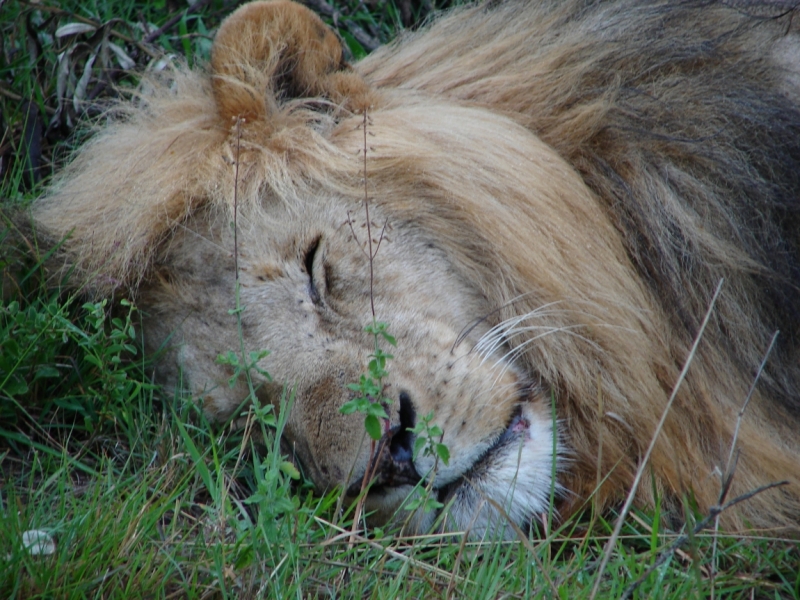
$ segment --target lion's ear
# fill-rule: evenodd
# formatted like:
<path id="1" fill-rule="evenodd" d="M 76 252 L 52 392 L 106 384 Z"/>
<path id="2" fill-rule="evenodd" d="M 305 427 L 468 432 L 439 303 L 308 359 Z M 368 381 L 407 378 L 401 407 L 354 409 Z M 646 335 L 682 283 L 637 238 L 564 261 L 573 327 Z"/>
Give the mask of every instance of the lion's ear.
<path id="1" fill-rule="evenodd" d="M 356 111 L 364 110 L 369 102 L 370 89 L 361 77 L 351 71 L 342 56 L 342 48 L 336 35 L 309 9 L 288 0 L 270 0 L 255 2 L 242 6 L 223 22 L 214 41 L 211 63 L 214 95 L 220 115 L 225 120 L 241 117 L 249 121 L 267 119 L 282 101 L 295 98 L 324 97 L 337 104 L 346 104 L 349 109 Z"/>

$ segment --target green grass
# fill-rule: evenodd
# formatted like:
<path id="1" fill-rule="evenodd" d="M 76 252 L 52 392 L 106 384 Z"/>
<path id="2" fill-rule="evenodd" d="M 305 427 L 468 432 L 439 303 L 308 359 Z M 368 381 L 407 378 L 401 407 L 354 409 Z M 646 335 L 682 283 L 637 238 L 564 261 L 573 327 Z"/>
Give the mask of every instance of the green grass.
<path id="1" fill-rule="evenodd" d="M 64 291 L 43 279 L 42 254 L 30 232 L 16 230 L 7 219 L 42 189 L 28 167 L 37 163 L 44 179 L 82 138 L 82 107 L 95 114 L 97 104 L 116 94 L 115 86 L 133 83 L 115 54 L 92 66 L 82 83 L 89 55 L 105 41 L 116 44 L 138 68 L 153 67 L 165 53 L 181 54 L 192 64 L 206 61 L 213 31 L 232 5 L 215 0 L 188 15 L 168 2 L 70 0 L 43 4 L 6 3 L 0 11 L 3 51 L 0 77 L 2 226 L 0 230 L 0 267 L 4 271 L 0 311 L 0 598 L 334 597 L 389 598 L 589 598 L 613 522 L 597 518 L 567 523 L 559 531 L 510 543 L 472 543 L 456 536 L 404 537 L 392 529 L 352 533 L 352 514 L 337 512 L 338 496 L 314 497 L 281 454 L 277 438 L 286 410 L 252 409 L 246 429 L 233 432 L 207 423 L 191 398 L 167 394 L 152 383 L 153 363 L 141 355 L 137 308 L 120 301 L 95 301 Z M 635 597 L 800 598 L 800 560 L 795 541 L 720 536 L 696 535 L 652 573 L 635 592 Z M 678 533 L 659 528 L 657 515 L 631 515 L 603 573 L 598 598 L 618 597 L 669 548 Z M 339 5 L 344 36 L 356 57 L 365 51 L 346 23 L 354 24 L 381 42 L 393 35 L 400 16 L 394 5 L 380 2 L 371 13 L 356 3 Z M 23 542 L 36 531 L 55 544 L 50 553 L 37 553 Z M 103 26 L 68 39 L 55 36 L 69 22 Z M 58 104 L 59 53 L 73 49 L 61 80 L 69 102 Z M 171 22 L 146 45 L 144 36 Z M 41 126 L 41 136 L 32 133 L 31 123 Z"/>

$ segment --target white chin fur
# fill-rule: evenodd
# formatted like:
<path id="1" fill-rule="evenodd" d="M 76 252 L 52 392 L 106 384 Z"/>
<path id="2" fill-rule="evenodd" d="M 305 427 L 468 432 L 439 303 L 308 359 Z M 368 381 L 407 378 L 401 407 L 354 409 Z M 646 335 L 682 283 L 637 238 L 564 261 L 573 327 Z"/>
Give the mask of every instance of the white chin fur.
<path id="1" fill-rule="evenodd" d="M 410 516 L 402 510 L 393 517 L 395 521 L 408 521 L 408 529 L 416 533 L 430 532 L 437 519 L 442 523 L 438 528 L 451 532 L 465 532 L 473 539 L 512 539 L 516 537 L 515 529 L 509 525 L 509 520 L 525 531 L 530 523 L 549 511 L 552 492 L 557 498 L 561 493 L 560 487 L 553 479 L 554 467 L 557 474 L 560 470 L 560 443 L 557 443 L 555 457 L 553 423 L 549 417 L 526 403 L 522 408 L 522 415 L 511 436 L 497 447 L 449 490 L 443 517 L 437 512 L 424 513 L 420 509 Z M 380 504 L 393 504 L 399 500 L 398 494 L 407 494 L 410 488 L 404 487 L 381 499 Z"/>

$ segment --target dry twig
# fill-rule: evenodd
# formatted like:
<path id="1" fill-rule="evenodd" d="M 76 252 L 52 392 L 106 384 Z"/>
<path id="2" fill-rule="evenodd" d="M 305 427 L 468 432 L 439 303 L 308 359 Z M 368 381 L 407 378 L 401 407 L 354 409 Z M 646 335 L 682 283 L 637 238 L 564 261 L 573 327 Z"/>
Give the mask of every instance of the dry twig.
<path id="1" fill-rule="evenodd" d="M 780 481 L 763 486 L 739 496 L 724 504 L 711 507 L 707 516 L 695 525 L 691 532 L 680 535 L 666 550 L 662 552 L 653 564 L 646 570 L 644 574 L 628 587 L 621 597 L 621 600 L 625 600 L 631 597 L 634 592 L 656 569 L 662 565 L 683 545 L 691 538 L 710 526 L 712 522 L 716 520 L 721 513 L 737 504 L 746 501 L 763 492 L 781 486 L 788 485 L 789 481 Z"/>
<path id="2" fill-rule="evenodd" d="M 589 599 L 593 600 L 597 595 L 602 577 L 610 559 L 611 553 L 616 543 L 627 515 L 631 507 L 640 482 L 648 462 L 675 398 L 692 362 L 722 288 L 724 282 L 722 278 L 718 284 L 710 303 L 707 311 L 682 370 L 675 384 L 671 395 L 662 413 L 661 419 L 657 425 L 648 448 L 641 461 L 625 503 L 618 517 L 612 534 L 605 546 L 603 558 L 595 578 L 594 584 Z"/>

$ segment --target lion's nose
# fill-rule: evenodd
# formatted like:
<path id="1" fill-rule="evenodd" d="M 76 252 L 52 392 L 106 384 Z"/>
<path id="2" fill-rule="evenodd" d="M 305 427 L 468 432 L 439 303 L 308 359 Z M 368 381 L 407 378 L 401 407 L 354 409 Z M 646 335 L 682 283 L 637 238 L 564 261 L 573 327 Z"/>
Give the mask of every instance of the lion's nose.
<path id="1" fill-rule="evenodd" d="M 373 463 L 375 467 L 373 486 L 397 487 L 404 485 L 414 485 L 419 482 L 421 478 L 417 472 L 413 462 L 414 435 L 411 431 L 415 424 L 416 419 L 414 407 L 408 392 L 402 390 L 399 395 L 399 424 L 391 429 L 380 442 L 379 449 Z"/>
<path id="2" fill-rule="evenodd" d="M 398 487 L 406 485 L 416 485 L 421 479 L 413 463 L 413 450 L 415 435 L 410 431 L 415 425 L 415 411 L 408 392 L 401 392 L 399 396 L 399 424 L 389 430 L 379 442 L 377 451 L 370 464 L 369 468 L 373 478 L 371 484 L 373 491 L 379 487 Z M 355 481 L 347 492 L 348 496 L 356 496 L 360 490 L 360 481 Z"/>
<path id="3" fill-rule="evenodd" d="M 389 442 L 389 451 L 393 459 L 398 462 L 411 462 L 413 458 L 413 449 L 414 435 L 409 431 L 415 427 L 415 411 L 409 395 L 406 391 L 402 391 L 399 395 L 399 425 L 393 433 Z"/>

